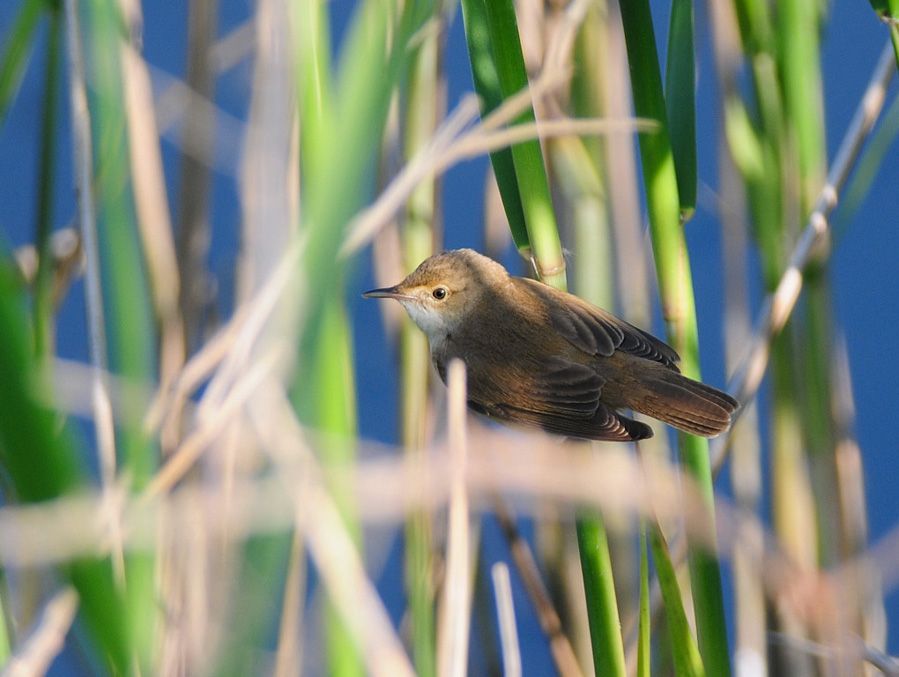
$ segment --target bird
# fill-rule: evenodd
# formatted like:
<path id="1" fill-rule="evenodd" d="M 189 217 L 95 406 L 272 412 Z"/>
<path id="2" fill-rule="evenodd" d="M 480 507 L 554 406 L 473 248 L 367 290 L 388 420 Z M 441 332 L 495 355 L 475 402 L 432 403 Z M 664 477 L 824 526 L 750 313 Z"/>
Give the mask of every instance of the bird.
<path id="1" fill-rule="evenodd" d="M 504 424 L 538 427 L 552 434 L 587 440 L 635 441 L 652 437 L 652 427 L 627 415 L 631 411 L 647 415 L 687 433 L 714 438 L 729 428 L 739 404 L 729 394 L 680 374 L 677 364 L 680 358 L 673 348 L 649 333 L 576 296 L 531 279 L 511 275 L 501 264 L 471 249 L 457 249 L 430 256 L 397 285 L 366 291 L 363 297 L 395 299 L 402 305 L 414 323 L 427 335 L 432 362 L 445 384 L 448 362 L 457 357 L 466 364 L 468 407 Z"/>

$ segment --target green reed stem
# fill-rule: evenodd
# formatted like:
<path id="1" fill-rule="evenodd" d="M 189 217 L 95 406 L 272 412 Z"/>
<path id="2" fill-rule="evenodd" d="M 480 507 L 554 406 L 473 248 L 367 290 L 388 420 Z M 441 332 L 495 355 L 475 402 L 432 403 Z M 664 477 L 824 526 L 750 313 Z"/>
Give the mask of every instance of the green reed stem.
<path id="1" fill-rule="evenodd" d="M 61 11 L 48 12 L 50 25 L 47 40 L 46 63 L 41 131 L 37 210 L 36 249 L 38 256 L 38 265 L 34 288 L 34 330 L 35 352 L 40 362 L 48 362 L 48 357 L 53 354 L 53 317 L 54 313 L 53 284 L 53 265 L 51 243 L 53 224 L 53 193 L 56 167 L 55 163 L 59 104 L 59 85 L 61 25 Z"/>
<path id="2" fill-rule="evenodd" d="M 669 340 L 682 358 L 681 368 L 684 374 L 699 379 L 698 336 L 690 266 L 680 216 L 680 206 L 674 160 L 666 126 L 667 115 L 651 16 L 648 0 L 635 0 L 621 5 L 636 116 L 657 120 L 661 127 L 657 133 L 640 135 L 640 146 L 654 256 Z M 720 572 L 717 558 L 703 547 L 690 545 L 688 556 L 700 653 L 708 673 L 724 677 L 731 674 Z M 710 517 L 714 515 L 713 488 L 706 440 L 689 435 L 679 435 L 681 462 L 696 480 L 706 499 Z"/>

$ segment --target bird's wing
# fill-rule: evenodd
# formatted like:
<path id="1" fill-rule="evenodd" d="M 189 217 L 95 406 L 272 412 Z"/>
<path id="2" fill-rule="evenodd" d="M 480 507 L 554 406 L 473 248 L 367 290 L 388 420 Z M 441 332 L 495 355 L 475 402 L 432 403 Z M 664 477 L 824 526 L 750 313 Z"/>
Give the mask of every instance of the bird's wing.
<path id="1" fill-rule="evenodd" d="M 680 358 L 674 349 L 655 337 L 604 310 L 575 297 L 533 280 L 525 278 L 514 278 L 515 283 L 524 285 L 544 301 L 548 320 L 560 335 L 577 348 L 591 355 L 611 356 L 617 350 L 654 361 L 676 370 L 676 364 Z"/>
<path id="2" fill-rule="evenodd" d="M 551 433 L 586 439 L 624 441 L 649 437 L 652 433 L 648 426 L 625 418 L 599 401 L 604 379 L 591 368 L 559 357 L 541 361 L 524 359 L 527 369 L 496 382 L 486 377 L 487 372 L 471 368 L 468 379 L 469 405 L 477 411 L 501 420 L 538 426 Z"/>

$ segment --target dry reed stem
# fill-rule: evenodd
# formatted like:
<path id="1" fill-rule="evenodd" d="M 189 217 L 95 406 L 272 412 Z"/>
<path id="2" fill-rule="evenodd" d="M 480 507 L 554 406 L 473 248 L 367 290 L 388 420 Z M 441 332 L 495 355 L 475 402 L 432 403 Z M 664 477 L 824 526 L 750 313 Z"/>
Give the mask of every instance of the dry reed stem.
<path id="1" fill-rule="evenodd" d="M 160 322 L 160 379 L 162 384 L 168 384 L 177 374 L 184 362 L 183 324 L 178 305 L 179 275 L 157 128 L 154 114 L 152 91 L 145 63 L 132 45 L 122 42 L 122 80 L 124 87 L 128 134 L 129 156 L 136 211 L 144 256 L 146 261 L 155 309 Z"/>
<path id="2" fill-rule="evenodd" d="M 79 603 L 78 593 L 71 587 L 65 587 L 54 595 L 45 605 L 39 623 L 22 645 L 8 660 L 2 672 L 2 677 L 32 677 L 46 674 L 54 660 L 63 649 L 66 637 L 74 621 Z"/>
<path id="3" fill-rule="evenodd" d="M 471 602 L 470 542 L 468 504 L 466 489 L 467 442 L 466 423 L 467 408 L 465 365 L 461 360 L 453 359 L 448 366 L 448 423 L 450 466 L 450 490 L 448 512 L 448 529 L 446 563 L 446 571 L 441 602 L 437 652 L 437 674 L 441 677 L 464 677 L 467 671 Z"/>
<path id="4" fill-rule="evenodd" d="M 349 256 L 358 252 L 392 220 L 419 183 L 439 175 L 460 162 L 530 139 L 573 135 L 630 133 L 657 129 L 656 121 L 637 119 L 575 119 L 543 120 L 538 122 L 521 124 L 506 128 L 493 129 L 495 123 L 511 113 L 500 107 L 494 113 L 502 112 L 502 116 L 493 119 L 493 113 L 480 124 L 454 137 L 448 136 L 456 129 L 460 130 L 470 122 L 475 112 L 473 97 L 465 98 L 437 132 L 431 142 L 418 153 L 394 179 L 373 205 L 358 215 L 350 225 L 348 234 L 340 250 L 341 256 Z M 534 86 L 522 91 L 527 97 L 517 96 L 506 100 L 506 104 L 513 103 L 522 106 L 528 105 L 535 90 Z"/>
<path id="5" fill-rule="evenodd" d="M 747 351 L 732 379 L 728 391 L 744 404 L 755 396 L 766 371 L 771 339 L 779 333 L 789 318 L 798 300 L 803 284 L 803 270 L 815 252 L 817 246 L 829 232 L 828 217 L 838 203 L 838 195 L 855 163 L 862 146 L 868 137 L 882 110 L 887 88 L 895 70 L 892 47 L 889 43 L 883 51 L 865 93 L 860 102 L 829 171 L 827 181 L 820 192 L 805 229 L 801 234 L 790 256 L 788 264 L 775 290 L 766 299 L 759 314 Z M 726 433 L 712 442 L 711 448 L 713 472 L 717 474 L 725 461 L 731 434 Z"/>
<path id="6" fill-rule="evenodd" d="M 645 328 L 651 325 L 650 284 L 655 285 L 655 277 L 649 273 L 652 268 L 652 251 L 640 206 L 638 191 L 639 182 L 632 138 L 615 134 L 605 139 L 603 161 L 607 170 L 606 177 L 611 208 L 611 219 L 614 230 L 615 257 L 618 262 L 616 287 L 623 318 Z M 610 2 L 608 6 L 607 29 L 606 34 L 608 62 L 603 94 L 604 110 L 610 117 L 620 119 L 632 115 L 631 92 L 625 41 L 618 2 Z M 660 441 L 664 440 L 664 436 L 655 436 Z"/>
<path id="7" fill-rule="evenodd" d="M 503 660 L 503 673 L 505 677 L 522 677 L 522 664 L 511 585 L 509 567 L 503 562 L 495 562 L 491 568 L 491 577 L 494 589 Z"/>
<path id="8" fill-rule="evenodd" d="M 511 446 L 509 434 L 478 431 L 470 441 L 479 452 L 468 459 L 467 488 L 475 506 L 484 510 L 497 490 L 513 495 L 522 505 L 533 505 L 534 499 L 550 499 L 566 505 L 591 506 L 615 513 L 646 517 L 654 506 L 661 519 L 683 516 L 688 531 L 711 546 L 711 534 L 699 490 L 673 466 L 657 459 L 642 468 L 622 453 L 595 454 L 560 450 L 554 440 L 537 435 L 517 437 Z M 176 514 L 189 514 L 191 502 L 201 506 L 208 520 L 203 529 L 211 536 L 226 532 L 236 538 L 288 528 L 299 510 L 309 517 L 307 502 L 331 501 L 315 469 L 315 461 L 304 444 L 304 435 L 281 390 L 278 408 L 261 392 L 249 402 L 254 412 L 254 427 L 268 451 L 277 455 L 278 472 L 275 478 L 235 482 L 233 512 L 222 515 L 219 494 L 204 487 L 187 487 L 148 503 L 138 499 L 109 501 L 114 510 L 124 515 L 129 548 L 152 549 L 161 508 Z M 757 519 L 718 501 L 717 508 L 721 526 L 721 554 L 731 550 L 736 542 L 760 544 L 752 559 L 762 573 L 769 593 L 796 607 L 801 616 L 813 619 L 820 611 L 819 600 L 832 597 L 841 589 L 852 590 L 859 577 L 883 576 L 886 589 L 899 582 L 899 526 L 873 548 L 830 573 L 800 571 L 782 556 Z M 19 566 L 63 560 L 86 554 L 103 553 L 104 525 L 97 517 L 110 511 L 90 497 L 69 498 L 41 505 L 0 509 L 0 553 L 6 566 Z M 357 463 L 354 484 L 363 517 L 371 523 L 397 523 L 411 508 L 438 507 L 447 501 L 450 490 L 448 457 L 438 454 L 425 472 L 395 458 Z M 276 438 L 283 449 L 276 453 L 265 433 Z M 193 539 L 192 530 L 186 530 L 176 538 Z M 322 551 L 333 554 L 328 544 L 317 543 Z M 326 537 L 320 534 L 306 538 L 310 541 Z M 419 483 L 411 487 L 413 476 Z M 316 505 L 311 510 L 327 510 Z"/>
<path id="9" fill-rule="evenodd" d="M 182 80 L 150 64 L 146 64 L 151 76 L 155 90 L 160 91 L 155 100 L 156 119 L 160 134 L 193 158 L 211 169 L 229 177 L 235 177 L 240 155 L 240 148 L 237 140 L 243 138 L 245 122 L 220 108 L 192 88 Z M 210 124 L 216 131 L 216 144 L 210 148 L 199 138 L 178 131 L 177 124 L 192 109 L 201 111 L 203 117 L 210 120 Z"/>
<path id="10" fill-rule="evenodd" d="M 239 411 L 273 372 L 283 357 L 283 350 L 276 348 L 260 357 L 221 402 L 214 415 L 199 417 L 199 425 L 184 440 L 148 484 L 140 496 L 145 501 L 169 490 L 185 475 L 208 447 L 221 433 Z"/>
<path id="11" fill-rule="evenodd" d="M 367 577 L 358 552 L 339 512 L 337 505 L 324 486 L 315 457 L 303 441 L 302 429 L 281 385 L 270 383 L 251 404 L 253 426 L 264 448 L 281 468 L 286 464 L 300 462 L 303 472 L 299 482 L 288 482 L 283 486 L 293 495 L 295 527 L 304 537 L 310 557 L 327 589 L 330 597 L 345 625 L 359 646 L 366 666 L 372 674 L 387 677 L 402 677 L 415 674 L 374 585 Z"/>
<path id="12" fill-rule="evenodd" d="M 284 586 L 283 603 L 273 674 L 277 677 L 289 677 L 301 674 L 302 658 L 302 611 L 306 588 L 306 559 L 302 534 L 295 532 L 292 539 L 287 576 Z"/>
<path id="13" fill-rule="evenodd" d="M 854 400 L 850 375 L 846 342 L 842 336 L 837 339 L 833 364 L 833 396 L 835 400 L 833 407 L 837 442 L 835 453 L 836 472 L 839 480 L 842 542 L 842 557 L 858 556 L 868 545 L 868 519 L 866 507 L 863 465 L 861 451 L 852 430 L 855 419 Z M 860 634 L 868 644 L 881 648 L 885 647 L 887 635 L 886 617 L 880 581 L 875 577 L 858 578 L 855 583 L 860 593 L 852 603 L 857 604 L 860 623 Z"/>
<path id="14" fill-rule="evenodd" d="M 291 194 L 296 191 L 288 182 L 299 159 L 291 154 L 291 141 L 296 104 L 293 88 L 293 66 L 289 49 L 290 40 L 288 11 L 285 3 L 272 0 L 263 0 L 256 5 L 256 55 L 248 124 L 246 125 L 243 159 L 240 171 L 242 221 L 241 248 L 238 265 L 237 298 L 243 301 L 265 284 L 268 272 L 288 246 L 296 227 L 291 221 Z"/>
<path id="15" fill-rule="evenodd" d="M 726 362 L 726 373 L 732 373 L 738 366 L 737 346 L 745 345 L 751 333 L 748 283 L 749 277 L 746 253 L 750 247 L 745 190 L 721 129 L 717 145 L 721 199 L 717 199 L 715 211 L 720 215 L 723 228 L 724 248 L 723 257 L 725 298 L 724 323 Z M 752 555 L 761 545 L 757 543 L 737 544 L 733 553 L 734 601 L 736 610 L 734 664 L 738 674 L 754 674 L 764 669 L 768 661 L 766 632 L 767 624 L 763 583 L 752 561 Z M 758 514 L 762 493 L 761 442 L 759 437 L 758 412 L 755 403 L 747 403 L 733 434 L 738 443 L 734 448 L 730 472 L 735 502 L 742 509 L 752 514 Z M 739 97 L 738 79 L 742 62 L 739 28 L 735 8 L 731 3 L 716 2 L 711 4 L 713 54 L 717 78 L 723 92 L 719 113 L 724 120 L 726 103 Z"/>
<path id="16" fill-rule="evenodd" d="M 493 497 L 494 503 L 494 512 L 506 539 L 512 557 L 537 616 L 538 622 L 548 641 L 553 660 L 557 669 L 562 677 L 581 677 L 582 673 L 572 643 L 564 632 L 559 614 L 544 582 L 532 550 L 517 528 L 514 517 L 507 505 L 498 494 Z"/>
<path id="17" fill-rule="evenodd" d="M 250 305 L 246 304 L 237 309 L 229 322 L 223 327 L 184 365 L 175 381 L 167 388 L 160 388 L 148 406 L 144 421 L 144 429 L 149 433 L 165 425 L 171 414 L 182 410 L 190 394 L 196 391 L 228 354 L 250 311 Z"/>
<path id="18" fill-rule="evenodd" d="M 99 460 L 101 483 L 104 489 L 109 489 L 115 480 L 116 472 L 115 435 L 111 402 L 104 375 L 107 371 L 107 346 L 104 317 L 100 259 L 93 188 L 93 166 L 91 126 L 77 1 L 66 0 L 64 6 L 67 34 L 71 113 L 74 142 L 73 156 L 77 191 L 78 219 L 86 261 L 86 299 L 90 352 L 93 371 L 91 398 L 93 403 L 95 432 Z M 109 515 L 113 545 L 113 567 L 118 585 L 124 581 L 124 562 L 121 532 L 114 515 Z"/>
<path id="19" fill-rule="evenodd" d="M 219 75 L 231 69 L 250 55 L 255 47 L 256 31 L 254 20 L 248 19 L 218 39 L 211 48 L 209 58 L 215 74 Z"/>
<path id="20" fill-rule="evenodd" d="M 218 368 L 198 409 L 198 419 L 220 415 L 221 407 L 230 390 L 236 387 L 248 375 L 247 367 L 253 349 L 285 290 L 294 278 L 302 247 L 303 238 L 298 238 L 289 245 L 267 280 L 256 293 L 239 308 L 232 318 L 211 341 L 187 362 L 180 377 L 169 391 L 159 393 L 150 408 L 145 425 L 151 429 L 161 424 L 170 413 L 178 408 L 180 401 L 201 385 L 214 369 Z M 296 298 L 295 305 L 300 306 L 300 299 Z"/>

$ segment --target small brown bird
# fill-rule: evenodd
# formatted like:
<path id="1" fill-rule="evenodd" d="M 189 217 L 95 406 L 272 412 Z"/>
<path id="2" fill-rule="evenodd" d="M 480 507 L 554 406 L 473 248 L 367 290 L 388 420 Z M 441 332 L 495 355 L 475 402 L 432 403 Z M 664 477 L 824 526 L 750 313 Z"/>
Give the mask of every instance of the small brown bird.
<path id="1" fill-rule="evenodd" d="M 536 425 L 552 433 L 583 439 L 627 441 L 651 438 L 653 429 L 618 412 L 624 408 L 641 412 L 690 433 L 712 438 L 728 428 L 738 403 L 727 394 L 681 375 L 676 365 L 680 358 L 671 347 L 644 331 L 575 296 L 529 279 L 511 276 L 500 264 L 468 248 L 437 254 L 425 260 L 407 278 L 395 286 L 364 292 L 365 297 L 397 299 L 428 337 L 433 362 L 445 383 L 447 363 L 453 358 L 463 359 L 467 368 L 469 407 L 499 421 Z"/>

